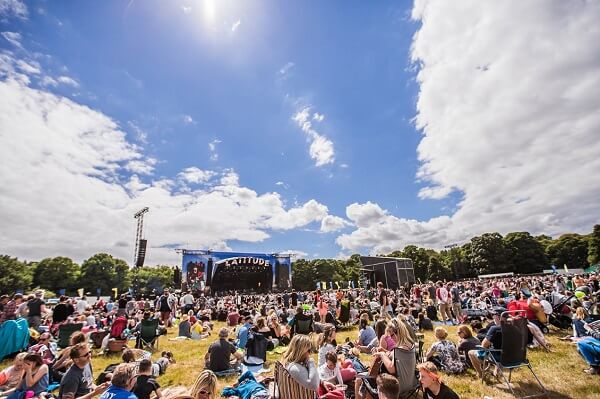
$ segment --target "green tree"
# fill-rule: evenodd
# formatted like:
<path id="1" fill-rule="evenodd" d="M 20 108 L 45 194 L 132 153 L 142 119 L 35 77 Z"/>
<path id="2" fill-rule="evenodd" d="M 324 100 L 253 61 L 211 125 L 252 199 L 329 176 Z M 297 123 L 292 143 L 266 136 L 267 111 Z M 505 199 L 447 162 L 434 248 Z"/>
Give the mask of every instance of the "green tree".
<path id="1" fill-rule="evenodd" d="M 14 258 L 7 255 L 0 255 L 0 293 L 13 293 L 17 290 L 27 290 L 30 288 L 32 281 L 32 271 L 30 266 L 25 262 L 19 261 L 15 256 Z"/>
<path id="2" fill-rule="evenodd" d="M 292 264 L 292 285 L 295 289 L 302 290 L 314 290 L 316 285 L 316 271 L 313 263 L 308 261 L 304 259 L 297 259 Z"/>
<path id="3" fill-rule="evenodd" d="M 407 245 L 403 250 L 400 257 L 408 258 L 412 260 L 415 274 L 415 278 L 423 282 L 427 281 L 429 278 L 428 274 L 429 264 L 429 255 L 425 249 L 418 247 L 414 245 Z"/>
<path id="4" fill-rule="evenodd" d="M 510 258 L 502 237 L 499 233 L 486 233 L 482 235 L 474 237 L 471 240 L 469 259 L 472 268 L 479 274 L 502 273 L 512 270 L 512 266 L 510 263 Z"/>
<path id="5" fill-rule="evenodd" d="M 514 232 L 507 234 L 504 238 L 504 242 L 508 251 L 510 259 L 509 263 L 513 264 L 513 270 L 515 273 L 526 274 L 542 272 L 545 267 L 549 266 L 549 261 L 542 243 L 532 236 L 527 232 Z"/>
<path id="6" fill-rule="evenodd" d="M 135 272 L 137 273 L 139 289 L 141 293 L 148 294 L 155 292 L 160 292 L 165 288 L 169 288 L 174 286 L 173 279 L 174 272 L 172 266 L 160 265 L 161 266 L 150 267 L 146 266 L 137 269 L 137 271 L 133 268 L 129 270 L 129 280 L 133 281 Z"/>
<path id="7" fill-rule="evenodd" d="M 104 253 L 99 253 L 84 261 L 81 266 L 81 276 L 79 284 L 85 291 L 95 295 L 99 287 L 102 295 L 110 295 L 112 288 L 118 288 L 120 293 L 130 287 L 126 272 L 127 266 L 126 261 L 112 257 L 112 255 Z"/>
<path id="8" fill-rule="evenodd" d="M 548 255 L 552 264 L 556 265 L 559 268 L 566 264 L 570 268 L 586 268 L 589 264 L 587 259 L 588 257 L 588 240 L 584 236 L 577 234 L 564 234 L 552 243 L 548 248 Z"/>
<path id="9" fill-rule="evenodd" d="M 596 264 L 600 262 L 600 224 L 598 224 L 593 227 L 593 232 L 589 235 L 588 242 L 588 262 L 592 265 Z"/>
<path id="10" fill-rule="evenodd" d="M 55 257 L 53 258 L 46 258 L 36 264 L 33 280 L 34 285 L 54 292 L 58 292 L 62 289 L 66 289 L 69 293 L 73 293 L 78 288 L 77 284 L 80 274 L 80 266 L 68 257 Z"/>
<path id="11" fill-rule="evenodd" d="M 451 270 L 443 265 L 438 256 L 429 256 L 428 273 L 428 279 L 433 281 L 444 280 L 448 280 L 452 279 L 452 275 Z"/>

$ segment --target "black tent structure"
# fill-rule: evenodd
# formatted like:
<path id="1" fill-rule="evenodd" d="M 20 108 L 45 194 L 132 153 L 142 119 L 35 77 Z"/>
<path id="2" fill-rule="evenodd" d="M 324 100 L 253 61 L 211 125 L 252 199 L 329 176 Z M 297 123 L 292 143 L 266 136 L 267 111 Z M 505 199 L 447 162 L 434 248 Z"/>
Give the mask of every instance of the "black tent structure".
<path id="1" fill-rule="evenodd" d="M 403 286 L 407 283 L 412 284 L 416 282 L 412 260 L 408 258 L 382 257 L 361 256 L 362 270 L 365 277 L 371 287 L 374 287 L 378 282 L 382 282 L 387 289 L 397 289 Z"/>

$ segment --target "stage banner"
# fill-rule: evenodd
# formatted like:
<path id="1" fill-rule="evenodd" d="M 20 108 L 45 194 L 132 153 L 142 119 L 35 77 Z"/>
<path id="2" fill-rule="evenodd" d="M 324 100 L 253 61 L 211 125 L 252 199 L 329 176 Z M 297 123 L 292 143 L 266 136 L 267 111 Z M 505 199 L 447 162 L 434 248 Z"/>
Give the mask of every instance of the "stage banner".
<path id="1" fill-rule="evenodd" d="M 225 267 L 230 268 L 252 266 L 270 268 L 270 274 L 272 277 L 272 287 L 287 288 L 291 287 L 291 259 L 289 255 L 258 253 L 226 252 L 220 252 L 201 250 L 182 250 L 182 281 L 186 284 L 188 289 L 195 291 L 199 291 L 206 286 L 212 287 L 212 282 L 215 274 Z"/>

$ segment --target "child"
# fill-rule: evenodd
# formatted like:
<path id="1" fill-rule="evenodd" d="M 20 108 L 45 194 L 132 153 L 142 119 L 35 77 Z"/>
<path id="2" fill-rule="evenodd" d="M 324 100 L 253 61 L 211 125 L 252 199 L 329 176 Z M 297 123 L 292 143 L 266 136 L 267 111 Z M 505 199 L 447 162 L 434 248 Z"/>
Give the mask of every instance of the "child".
<path id="1" fill-rule="evenodd" d="M 319 376 L 321 381 L 325 381 L 331 383 L 335 385 L 339 385 L 343 384 L 343 381 L 339 365 L 337 361 L 337 356 L 334 351 L 330 351 L 325 354 L 325 362 L 318 367 Z"/>
<path id="2" fill-rule="evenodd" d="M 173 354 L 169 351 L 163 351 L 160 358 L 152 364 L 152 376 L 157 377 L 164 374 L 167 369 L 169 364 L 176 363 Z"/>
<path id="3" fill-rule="evenodd" d="M 19 353 L 15 358 L 12 365 L 0 372 L 0 395 L 5 391 L 15 389 L 20 382 L 24 374 L 24 359 L 27 353 Z"/>
<path id="4" fill-rule="evenodd" d="M 136 395 L 138 399 L 149 399 L 153 392 L 157 393 L 155 398 L 160 399 L 162 395 L 161 393 L 160 386 L 157 381 L 153 378 L 152 373 L 153 364 L 149 359 L 144 359 L 140 361 L 138 369 L 138 375 L 132 392 Z"/>

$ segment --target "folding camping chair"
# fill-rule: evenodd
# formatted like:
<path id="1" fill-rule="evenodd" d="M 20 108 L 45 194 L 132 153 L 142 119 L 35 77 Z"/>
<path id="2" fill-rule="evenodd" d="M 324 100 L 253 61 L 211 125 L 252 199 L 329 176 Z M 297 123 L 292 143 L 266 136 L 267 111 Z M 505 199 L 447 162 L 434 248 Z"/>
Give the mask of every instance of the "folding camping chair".
<path id="1" fill-rule="evenodd" d="M 485 355 L 482 365 L 482 384 L 486 375 L 491 372 L 495 366 L 501 371 L 500 376 L 507 385 L 513 396 L 518 397 L 510 383 L 513 370 L 523 367 L 527 367 L 531 372 L 542 390 L 542 393 L 524 396 L 520 397 L 521 399 L 541 396 L 545 396 L 547 392 L 545 388 L 533 370 L 526 356 L 528 335 L 526 312 L 521 310 L 503 312 L 501 321 L 502 343 L 502 349 L 487 349 L 479 347 L 478 349 L 485 351 Z M 511 314 L 514 316 L 509 319 L 505 319 Z M 506 376 L 505 370 L 508 370 L 508 379 Z"/>
<path id="2" fill-rule="evenodd" d="M 417 395 L 420 388 L 420 384 L 417 377 L 416 361 L 417 359 L 416 349 L 414 346 L 411 350 L 407 350 L 400 348 L 394 348 L 394 362 L 396 371 L 395 375 L 399 381 L 400 387 L 399 399 L 417 398 Z M 375 378 L 371 377 L 362 379 L 365 386 L 369 396 L 375 399 L 379 399 L 378 392 Z"/>
<path id="3" fill-rule="evenodd" d="M 150 319 L 148 320 L 141 320 L 140 329 L 137 339 L 136 344 L 136 348 L 148 350 L 152 352 L 154 350 L 158 350 L 158 340 L 160 335 L 157 332 L 159 324 L 159 319 Z"/>
<path id="4" fill-rule="evenodd" d="M 69 346 L 69 341 L 70 337 L 74 332 L 79 331 L 83 328 L 83 323 L 66 323 L 68 324 L 63 324 L 59 326 L 58 335 L 58 342 L 57 344 L 60 349 L 65 348 Z"/>
<path id="5" fill-rule="evenodd" d="M 275 364 L 275 372 L 274 376 L 275 384 L 275 398 L 280 399 L 315 399 L 317 395 L 316 391 L 311 390 L 302 386 L 290 375 L 288 371 L 281 362 L 277 361 Z"/>

